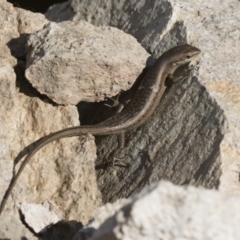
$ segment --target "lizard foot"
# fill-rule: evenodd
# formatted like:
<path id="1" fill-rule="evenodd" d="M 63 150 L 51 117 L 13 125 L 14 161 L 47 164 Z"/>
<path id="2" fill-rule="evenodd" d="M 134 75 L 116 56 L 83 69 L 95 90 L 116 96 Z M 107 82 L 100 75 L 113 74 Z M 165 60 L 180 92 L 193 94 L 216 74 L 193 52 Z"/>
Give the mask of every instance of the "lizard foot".
<path id="1" fill-rule="evenodd" d="M 128 157 L 124 156 L 121 156 L 120 154 L 120 150 L 122 149 L 116 149 L 112 154 L 112 166 L 115 167 L 116 165 L 124 167 L 129 167 L 130 165 L 130 161 L 127 160 Z"/>

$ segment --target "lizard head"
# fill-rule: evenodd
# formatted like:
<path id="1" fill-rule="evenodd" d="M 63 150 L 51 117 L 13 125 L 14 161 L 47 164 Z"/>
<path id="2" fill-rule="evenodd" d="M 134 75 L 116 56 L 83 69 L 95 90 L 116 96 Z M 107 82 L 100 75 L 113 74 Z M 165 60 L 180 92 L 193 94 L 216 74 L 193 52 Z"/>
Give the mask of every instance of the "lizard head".
<path id="1" fill-rule="evenodd" d="M 171 49 L 162 55 L 165 55 L 166 59 L 168 59 L 168 63 L 173 64 L 171 65 L 179 66 L 189 62 L 196 58 L 200 53 L 201 52 L 200 49 L 197 48 L 193 46 L 186 44 L 187 45 L 183 45 L 175 47 Z"/>

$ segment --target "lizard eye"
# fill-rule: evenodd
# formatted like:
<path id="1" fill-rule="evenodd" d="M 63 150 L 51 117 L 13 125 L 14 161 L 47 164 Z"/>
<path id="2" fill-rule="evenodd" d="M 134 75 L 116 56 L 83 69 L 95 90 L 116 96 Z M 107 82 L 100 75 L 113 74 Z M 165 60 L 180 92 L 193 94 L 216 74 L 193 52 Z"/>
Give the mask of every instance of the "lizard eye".
<path id="1" fill-rule="evenodd" d="M 189 54 L 186 58 L 188 59 L 192 57 L 190 56 Z"/>

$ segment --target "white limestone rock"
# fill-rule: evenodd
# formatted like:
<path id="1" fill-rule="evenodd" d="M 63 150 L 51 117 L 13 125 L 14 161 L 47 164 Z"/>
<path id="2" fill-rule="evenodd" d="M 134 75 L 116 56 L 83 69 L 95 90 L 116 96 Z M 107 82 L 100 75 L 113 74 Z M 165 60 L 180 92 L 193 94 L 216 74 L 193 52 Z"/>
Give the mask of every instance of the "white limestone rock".
<path id="1" fill-rule="evenodd" d="M 19 208 L 24 217 L 24 221 L 37 233 L 39 232 L 47 226 L 51 224 L 53 224 L 61 220 L 55 213 L 51 211 L 50 206 L 50 205 L 47 201 L 42 204 L 32 204 L 24 203 L 19 206 Z"/>
<path id="2" fill-rule="evenodd" d="M 106 220 L 93 234 L 89 240 L 104 240 L 102 239 L 115 240 L 125 239 L 134 240 L 138 239 L 145 240 L 150 240 L 161 239 L 168 240 L 177 239 L 186 240 L 190 239 L 201 240 L 217 240 L 221 239 L 236 240 L 240 239 L 240 231 L 239 227 L 240 215 L 240 197 L 232 195 L 225 195 L 213 190 L 198 189 L 194 187 L 183 187 L 175 186 L 168 182 L 163 181 L 151 185 L 147 187 L 138 194 L 130 198 L 130 203 L 124 204 L 121 209 Z M 79 234 L 75 236 L 74 240 L 82 240 Z"/>

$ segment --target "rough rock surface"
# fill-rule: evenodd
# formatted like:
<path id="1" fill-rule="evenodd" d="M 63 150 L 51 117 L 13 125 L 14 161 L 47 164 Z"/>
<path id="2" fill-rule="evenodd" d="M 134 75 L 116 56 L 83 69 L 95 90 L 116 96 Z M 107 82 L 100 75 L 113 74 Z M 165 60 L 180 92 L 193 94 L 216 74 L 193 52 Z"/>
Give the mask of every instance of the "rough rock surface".
<path id="1" fill-rule="evenodd" d="M 114 201 L 120 197 L 127 197 L 138 192 L 145 186 L 160 179 L 167 179 L 177 184 L 190 184 L 211 188 L 217 188 L 226 193 L 239 193 L 240 126 L 239 81 L 239 2 L 235 0 L 226 2 L 209 0 L 198 3 L 188 0 L 150 1 L 109 1 L 105 0 L 97 1 L 73 0 L 54 9 L 55 13 L 60 9 L 61 15 L 52 17 L 59 21 L 63 19 L 86 20 L 97 25 L 109 25 L 117 27 L 135 36 L 144 47 L 156 57 L 169 48 L 187 42 L 200 48 L 202 52 L 199 64 L 193 73 L 194 77 L 190 76 L 167 90 L 159 107 L 147 124 L 128 134 L 127 145 L 122 152 L 129 164 L 123 163 L 113 167 L 110 156 L 116 145 L 116 136 L 95 138 L 98 145 L 98 159 L 97 164 L 99 185 L 104 195 L 104 201 Z M 13 159 L 18 160 L 26 151 L 25 147 L 40 137 L 58 129 L 78 124 L 76 109 L 72 107 L 58 107 L 42 101 L 43 96 L 27 90 L 19 76 L 17 68 L 11 68 L 18 62 L 24 64 L 25 48 L 20 44 L 25 41 L 15 42 L 24 31 L 19 31 L 18 11 L 5 1 L 1 0 L 0 5 L 3 18 L 0 38 L 2 47 L 0 52 L 2 96 L 1 134 L 0 179 L 2 197 L 10 181 L 14 167 Z M 87 143 L 81 141 L 83 148 L 78 148 L 78 142 L 73 139 L 65 139 L 48 146 L 36 155 L 37 166 L 34 159 L 20 179 L 14 193 L 7 206 L 7 210 L 1 218 L 0 238 L 13 238 L 17 235 L 31 239 L 31 235 L 21 222 L 16 209 L 22 202 L 33 203 L 43 203 L 47 200 L 58 217 L 65 213 L 67 218 L 78 219 L 79 207 L 87 208 L 79 200 L 84 200 L 91 210 L 99 204 L 94 176 L 86 179 L 85 172 L 94 174 L 93 165 L 94 153 L 93 140 L 89 135 Z M 198 221 L 212 221 L 205 226 L 220 222 L 217 228 L 213 227 L 212 238 L 220 232 L 223 237 L 228 229 L 228 235 L 224 239 L 239 239 L 238 230 L 239 198 L 226 197 L 220 201 L 211 193 L 209 198 L 208 191 L 202 191 L 199 195 L 195 193 L 188 200 L 194 206 L 198 201 L 196 195 L 205 199 L 213 199 L 219 204 L 215 205 L 210 201 L 208 207 L 200 212 Z M 131 211 L 126 204 L 125 216 L 121 210 L 115 217 L 119 223 L 115 230 L 124 229 L 124 220 Z M 75 153 L 80 151 L 87 158 L 83 167 Z M 166 216 L 175 216 L 175 208 L 169 207 Z M 146 211 L 142 211 L 143 207 L 136 210 L 143 219 L 150 205 Z M 76 171 L 79 175 L 81 185 L 85 180 L 86 188 L 79 187 Z M 180 222 L 177 226 L 173 224 L 173 234 L 178 234 Z M 182 216 L 188 216 L 188 207 L 184 207 Z M 189 220 L 194 219 L 193 224 L 198 226 L 191 210 Z M 87 117 L 86 124 L 92 123 L 93 116 Z M 84 151 L 87 146 L 93 147 L 93 152 Z M 88 212 L 84 212 L 80 219 L 87 219 Z M 91 111 L 96 118 L 99 107 Z M 74 230 L 78 229 L 79 223 L 69 227 Z M 132 217 L 128 223 L 138 226 Z M 198 231 L 200 236 L 207 231 L 203 228 Z M 225 215 L 229 222 L 233 219 L 229 226 L 225 221 Z M 110 235 L 114 240 L 116 235 L 110 231 Z M 216 209 L 222 211 L 215 213 L 211 213 Z M 209 216 L 202 215 L 208 210 Z M 17 90 L 15 80 L 15 73 L 17 77 Z M 78 169 L 83 169 L 84 173 L 79 173 Z M 177 207 L 185 202 L 177 202 Z M 124 238 L 121 234 L 118 239 Z M 84 162 L 84 157 L 79 158 Z M 9 212 L 14 208 L 14 213 Z M 91 185 L 92 191 L 88 190 Z M 46 166 L 46 156 L 48 161 Z"/>
<path id="2" fill-rule="evenodd" d="M 99 170 L 98 175 L 101 189 L 104 193 L 104 201 L 113 201 L 120 197 L 126 197 L 139 190 L 143 186 L 148 183 L 160 179 L 167 179 L 177 184 L 189 183 L 210 188 L 217 188 L 222 191 L 239 193 L 240 186 L 239 177 L 240 145 L 239 147 L 240 127 L 239 115 L 240 111 L 239 96 L 239 31 L 239 1 L 231 0 L 227 2 L 217 1 L 202 1 L 198 3 L 187 0 L 154 1 L 148 2 L 143 0 L 139 1 L 95 1 L 90 3 L 83 0 L 72 0 L 62 5 L 53 6 L 46 14 L 46 18 L 57 21 L 71 19 L 75 21 L 86 20 L 96 25 L 107 25 L 114 26 L 135 36 L 142 45 L 156 57 L 167 48 L 186 42 L 198 47 L 202 50 L 201 58 L 199 66 L 199 77 L 186 80 L 171 89 L 165 96 L 161 105 L 153 117 L 146 126 L 129 135 L 128 145 L 123 154 L 131 155 L 132 159 L 131 167 L 125 170 L 121 169 L 109 171 Z M 98 149 L 100 156 L 97 163 L 100 166 L 105 166 L 103 160 L 108 154 L 109 143 L 117 147 L 113 143 L 116 139 L 107 138 L 99 141 Z M 140 151 L 144 152 L 143 157 L 139 157 Z M 143 144 L 136 143 L 135 138 Z M 101 156 L 104 150 L 106 155 Z"/>
<path id="3" fill-rule="evenodd" d="M 150 240 L 161 239 L 168 240 L 177 239 L 186 240 L 190 239 L 199 240 L 217 240 L 221 239 L 236 240 L 240 239 L 240 231 L 239 227 L 240 215 L 240 197 L 232 195 L 225 195 L 213 190 L 198 189 L 193 187 L 179 187 L 164 181 L 159 183 L 155 183 L 146 188 L 138 194 L 130 198 L 130 203 L 124 204 L 120 210 L 116 209 L 116 214 L 109 214 L 109 218 L 103 222 L 95 220 L 89 225 L 96 224 L 95 221 L 102 224 L 89 240 L 110 240 L 125 239 L 134 240 L 138 239 L 145 240 Z M 80 233 L 73 240 L 82 240 Z M 109 212 L 109 207 L 104 212 Z M 115 210 L 115 205 L 112 209 Z"/>
<path id="4" fill-rule="evenodd" d="M 75 22 L 66 21 L 58 24 L 54 23 L 50 23 L 41 30 L 32 34 L 27 43 L 27 54 L 26 77 L 39 92 L 46 95 L 56 103 L 65 105 L 70 104 L 76 105 L 81 101 L 90 101 L 90 102 L 103 100 L 107 97 L 114 96 L 122 90 L 128 90 L 135 81 L 145 66 L 149 55 L 141 46 L 134 37 L 115 28 L 107 27 L 95 27 L 89 23 L 83 21 Z"/>
<path id="5" fill-rule="evenodd" d="M 169 240 L 176 239 L 187 240 L 191 239 L 198 240 L 217 240 L 221 239 L 236 240 L 240 238 L 239 222 L 240 218 L 239 209 L 240 211 L 240 197 L 235 195 L 227 194 L 223 194 L 214 190 L 208 190 L 190 186 L 180 187 L 166 181 L 161 181 L 144 188 L 141 192 L 127 199 L 122 199 L 112 204 L 107 204 L 99 209 L 95 212 L 91 221 L 79 231 L 77 229 L 77 223 L 71 222 L 60 222 L 49 228 L 44 235 L 43 240 L 56 239 L 60 236 L 64 239 L 73 240 L 114 240 L 125 239 L 134 240 L 138 239 L 145 240 L 151 240 L 160 239 Z"/>
<path id="6" fill-rule="evenodd" d="M 77 222 L 75 221 L 60 221 L 50 226 L 41 233 L 41 240 L 50 240 L 48 239 L 55 240 L 59 239 L 78 240 L 86 240 L 90 238 L 93 234 L 93 232 L 101 226 L 107 219 L 111 217 L 118 212 L 120 208 L 121 208 L 126 204 L 127 204 L 132 200 L 130 199 L 121 199 L 116 202 L 112 204 L 109 203 L 98 209 L 94 212 L 93 216 L 89 222 L 84 227 Z"/>
<path id="7" fill-rule="evenodd" d="M 29 33 L 41 29 L 47 21 L 43 15 L 15 8 L 4 0 L 0 0 L 0 7 L 0 87 L 0 99 L 1 103 L 0 126 L 0 202 L 8 187 L 14 172 L 18 169 L 21 159 L 33 146 L 38 139 L 50 133 L 67 127 L 79 125 L 79 115 L 76 107 L 72 106 L 65 107 L 52 104 L 46 97 L 39 95 L 24 78 L 25 56 L 25 42 Z M 26 228 L 17 209 L 21 209 L 23 215 L 29 216 L 36 203 L 44 207 L 49 206 L 49 215 L 53 214 L 60 219 L 76 219 L 85 223 L 91 214 L 101 203 L 100 193 L 97 189 L 94 162 L 96 155 L 96 149 L 93 136 L 86 136 L 81 138 L 64 139 L 49 145 L 37 154 L 23 172 L 0 218 L 0 239 L 16 239 L 25 238 L 29 240 L 36 239 L 30 231 Z M 37 229 L 43 223 L 50 224 L 54 218 L 47 222 L 42 221 L 36 228 L 32 226 L 32 229 Z M 33 215 L 33 219 L 40 218 L 38 214 Z M 24 208 L 23 204 L 29 204 L 30 208 Z M 28 223 L 31 227 L 31 219 Z"/>
<path id="8" fill-rule="evenodd" d="M 51 211 L 50 206 L 50 205 L 47 201 L 42 204 L 35 204 L 31 203 L 29 204 L 25 202 L 20 205 L 19 208 L 22 213 L 23 213 L 24 217 L 24 221 L 37 233 L 41 232 L 45 227 L 51 224 L 53 224 L 59 221 L 61 221 L 61 218 L 56 215 L 54 211 Z"/>

